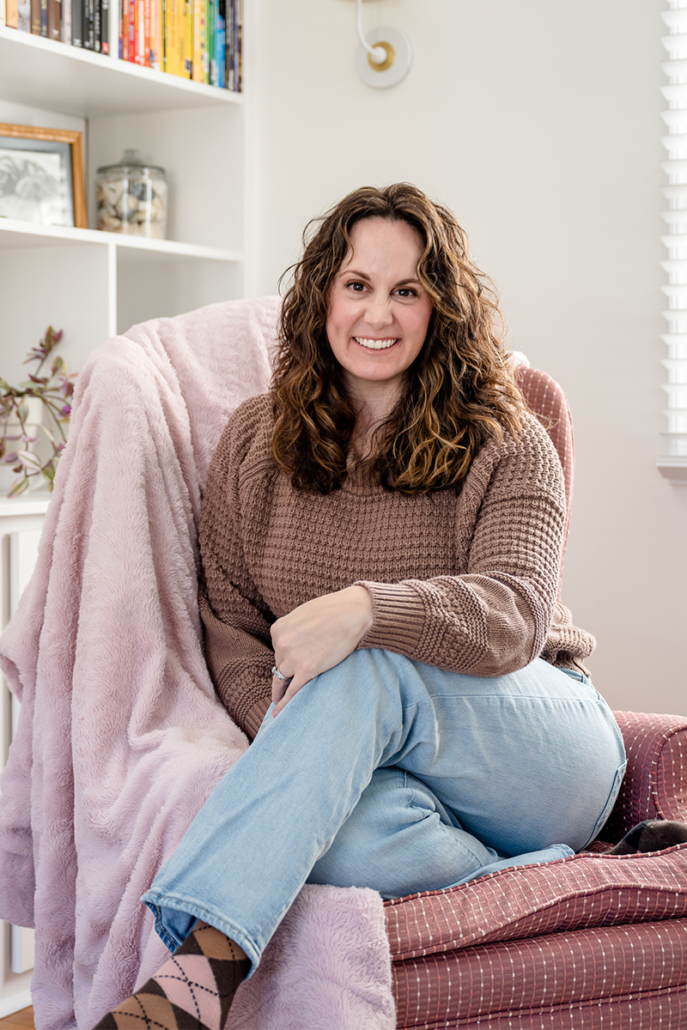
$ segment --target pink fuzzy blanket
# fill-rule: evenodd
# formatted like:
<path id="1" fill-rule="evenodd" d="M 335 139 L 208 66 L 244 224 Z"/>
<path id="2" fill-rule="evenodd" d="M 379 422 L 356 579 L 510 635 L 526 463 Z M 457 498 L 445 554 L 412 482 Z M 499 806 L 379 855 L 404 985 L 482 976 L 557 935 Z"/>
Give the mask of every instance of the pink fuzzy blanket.
<path id="1" fill-rule="evenodd" d="M 69 444 L 61 462 L 40 545 L 38 564 L 14 619 L 0 641 L 0 664 L 22 704 L 18 733 L 0 783 L 0 916 L 15 924 L 36 927 L 36 958 L 32 988 L 36 1025 L 42 1030 L 88 1029 L 158 968 L 167 955 L 139 898 L 216 783 L 248 744 L 217 700 L 205 665 L 196 596 L 198 559 L 196 529 L 208 464 L 228 415 L 243 398 L 267 389 L 279 299 L 218 304 L 177 318 L 156 320 L 136 327 L 95 350 L 80 376 Z M 395 1025 L 390 963 L 381 899 L 371 891 L 306 888 L 281 926 L 255 976 L 240 990 L 231 1030 L 361 1030 L 391 1030 Z"/>

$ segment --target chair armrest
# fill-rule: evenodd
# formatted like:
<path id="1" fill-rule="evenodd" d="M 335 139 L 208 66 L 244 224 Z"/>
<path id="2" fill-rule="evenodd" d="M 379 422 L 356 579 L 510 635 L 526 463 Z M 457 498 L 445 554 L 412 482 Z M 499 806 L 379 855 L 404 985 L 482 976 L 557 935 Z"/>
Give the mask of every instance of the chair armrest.
<path id="1" fill-rule="evenodd" d="M 628 766 L 619 796 L 609 819 L 601 833 L 601 839 L 615 844 L 636 824 L 647 819 L 669 819 L 687 822 L 687 717 L 627 712 L 613 712 L 623 735 L 628 759 Z"/>

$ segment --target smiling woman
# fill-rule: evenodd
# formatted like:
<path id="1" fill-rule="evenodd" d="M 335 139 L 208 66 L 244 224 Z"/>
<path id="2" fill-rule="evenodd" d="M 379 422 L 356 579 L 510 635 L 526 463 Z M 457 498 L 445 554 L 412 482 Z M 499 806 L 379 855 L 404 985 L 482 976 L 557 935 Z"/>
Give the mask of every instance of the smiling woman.
<path id="1" fill-rule="evenodd" d="M 281 469 L 291 475 L 295 487 L 326 492 L 339 487 L 353 463 L 363 458 L 371 475 L 385 488 L 413 494 L 457 485 L 466 475 L 476 454 L 488 440 L 500 440 L 504 430 L 517 437 L 524 404 L 507 368 L 501 340 L 502 324 L 492 285 L 471 260 L 467 237 L 452 213 L 409 184 L 401 183 L 379 190 L 369 187 L 356 190 L 314 223 L 284 302 L 280 347 L 274 380 L 276 421 L 271 453 Z"/>
<path id="2" fill-rule="evenodd" d="M 466 237 L 451 214 L 409 184 L 355 190 L 320 221 L 308 242 L 283 305 L 278 360 L 270 392 L 245 401 L 231 416 L 213 458 L 202 505 L 200 605 L 208 664 L 221 702 L 254 742 L 220 782 L 142 899 L 154 913 L 158 932 L 174 955 L 150 981 L 98 1024 L 102 1030 L 142 1024 L 173 1028 L 192 1025 L 220 1030 L 240 981 L 257 966 L 269 940 L 305 882 L 374 888 L 387 898 L 452 886 L 505 867 L 556 860 L 586 846 L 602 828 L 620 788 L 625 762 L 621 731 L 580 665 L 594 644 L 556 601 L 565 518 L 563 474 L 549 436 L 521 401 L 500 342 L 498 312 L 488 282 L 470 261 Z"/>
<path id="3" fill-rule="evenodd" d="M 405 222 L 373 218 L 356 222 L 351 234 L 351 248 L 330 289 L 330 302 L 326 325 L 327 336 L 333 355 L 341 367 L 348 392 L 358 406 L 358 422 L 352 450 L 355 457 L 363 457 L 370 448 L 372 431 L 382 424 L 397 404 L 402 393 L 405 374 L 418 356 L 425 342 L 432 312 L 432 300 L 416 276 L 423 247 L 419 234 Z"/>

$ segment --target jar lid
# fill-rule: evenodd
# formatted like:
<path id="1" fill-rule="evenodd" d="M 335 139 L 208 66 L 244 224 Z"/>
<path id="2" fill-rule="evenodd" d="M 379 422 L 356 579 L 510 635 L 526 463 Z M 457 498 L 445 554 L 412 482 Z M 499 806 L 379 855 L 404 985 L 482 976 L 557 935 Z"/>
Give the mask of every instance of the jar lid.
<path id="1" fill-rule="evenodd" d="M 97 174 L 103 173 L 115 170 L 122 173 L 133 172 L 139 172 L 145 170 L 159 173 L 165 177 L 165 169 L 161 167 L 148 164 L 141 159 L 141 155 L 139 149 L 125 149 L 121 161 L 116 164 L 106 166 L 102 166 L 97 169 Z"/>

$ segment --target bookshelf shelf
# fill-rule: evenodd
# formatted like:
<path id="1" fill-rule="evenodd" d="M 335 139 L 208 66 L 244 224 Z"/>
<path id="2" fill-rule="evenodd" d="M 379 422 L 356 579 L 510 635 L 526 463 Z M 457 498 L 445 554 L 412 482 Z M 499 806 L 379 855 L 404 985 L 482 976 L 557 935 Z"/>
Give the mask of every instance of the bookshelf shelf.
<path id="1" fill-rule="evenodd" d="M 232 91 L 198 83 L 121 60 L 117 57 L 102 55 L 38 36 L 0 27 L 0 95 L 13 102 L 42 107 L 50 97 L 50 110 L 87 118 L 195 108 L 241 105 L 244 97 Z"/>
<path id="2" fill-rule="evenodd" d="M 167 259 L 172 261 L 179 260 L 197 259 L 224 262 L 239 262 L 243 259 L 240 252 L 227 249 L 190 244 L 167 240 L 155 240 L 133 236 L 129 237 L 102 231 L 55 226 L 48 226 L 8 219 L 0 219 L 0 249 L 15 247 L 22 248 L 30 247 L 63 246 L 67 244 L 94 244 L 98 246 L 114 245 L 119 253 L 120 260 L 131 262 L 144 262 L 150 259 L 157 261 Z"/>

